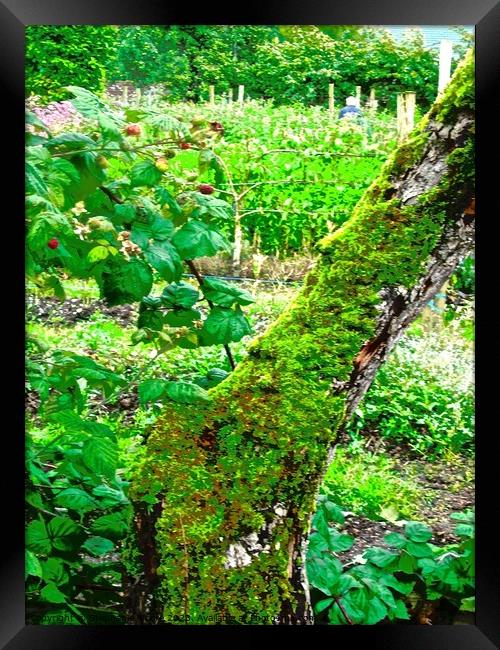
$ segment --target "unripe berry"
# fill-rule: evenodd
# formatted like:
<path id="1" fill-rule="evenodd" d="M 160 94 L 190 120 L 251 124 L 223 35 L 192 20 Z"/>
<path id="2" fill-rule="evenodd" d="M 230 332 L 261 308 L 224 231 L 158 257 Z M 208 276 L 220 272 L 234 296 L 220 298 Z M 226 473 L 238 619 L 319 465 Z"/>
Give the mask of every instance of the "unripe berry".
<path id="1" fill-rule="evenodd" d="M 159 171 L 164 172 L 168 170 L 168 160 L 164 157 L 160 157 L 156 159 L 155 164 L 156 167 Z"/>
<path id="2" fill-rule="evenodd" d="M 108 167 L 109 166 L 109 162 L 108 161 L 104 156 L 100 155 L 96 158 L 96 163 L 98 167 L 103 168 L 103 169 Z"/>
<path id="3" fill-rule="evenodd" d="M 59 246 L 59 242 L 58 239 L 54 238 L 50 239 L 52 240 L 49 240 L 48 244 L 47 244 L 49 248 L 53 250 L 57 248 Z"/>

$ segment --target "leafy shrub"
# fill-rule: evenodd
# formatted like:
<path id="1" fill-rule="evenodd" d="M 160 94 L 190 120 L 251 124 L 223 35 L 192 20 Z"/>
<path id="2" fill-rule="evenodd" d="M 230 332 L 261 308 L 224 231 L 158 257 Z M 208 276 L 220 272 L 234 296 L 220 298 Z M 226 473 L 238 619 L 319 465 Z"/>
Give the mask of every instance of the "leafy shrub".
<path id="1" fill-rule="evenodd" d="M 347 509 L 372 519 L 379 519 L 383 507 L 393 506 L 403 516 L 414 516 L 416 512 L 416 504 L 418 492 L 417 487 L 414 483 L 401 477 L 400 473 L 396 470 L 394 461 L 386 456 L 373 454 L 356 448 L 351 445 L 350 449 L 338 448 L 325 476 L 324 487 L 332 501 L 340 503 Z"/>
<path id="2" fill-rule="evenodd" d="M 397 443 L 403 443 L 416 453 L 429 456 L 442 454 L 447 450 L 456 451 L 473 449 L 474 435 L 473 357 L 470 341 L 464 340 L 461 321 L 457 319 L 434 333 L 432 337 L 417 335 L 423 333 L 421 321 L 415 323 L 379 371 L 362 404 L 356 411 L 348 427 L 350 433 L 354 438 L 361 432 L 365 435 L 374 434 Z"/>
<path id="3" fill-rule="evenodd" d="M 83 86 L 92 91 L 103 91 L 106 83 L 106 71 L 114 57 L 117 28 L 112 26 L 70 25 L 28 25 L 26 29 L 26 91 L 28 95 L 38 95 L 44 103 L 67 98 L 69 94 L 61 88 L 70 84 Z"/>
<path id="4" fill-rule="evenodd" d="M 343 565 L 340 559 L 343 552 L 350 549 L 354 541 L 352 537 L 343 533 L 341 529 L 344 519 L 343 511 L 323 493 L 319 498 L 309 541 L 306 566 L 315 614 L 335 625 L 356 624 L 375 624 L 381 622 L 417 618 L 416 622 L 422 622 L 423 612 L 434 611 L 445 601 L 456 610 L 474 611 L 474 515 L 471 510 L 451 516 L 459 522 L 454 533 L 462 539 L 459 543 L 441 547 L 431 544 L 432 530 L 426 525 L 417 521 L 400 521 L 401 533 L 393 532 L 385 536 L 386 546 L 369 548 L 363 553 L 362 562 Z"/>

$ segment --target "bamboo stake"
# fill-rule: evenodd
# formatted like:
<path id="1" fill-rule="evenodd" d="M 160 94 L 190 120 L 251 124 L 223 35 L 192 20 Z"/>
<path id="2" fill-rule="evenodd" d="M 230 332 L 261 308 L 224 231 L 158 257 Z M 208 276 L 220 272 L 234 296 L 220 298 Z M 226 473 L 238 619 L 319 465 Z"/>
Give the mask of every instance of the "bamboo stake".
<path id="1" fill-rule="evenodd" d="M 414 120 L 416 97 L 416 95 L 413 91 L 408 93 L 399 93 L 397 96 L 397 122 L 398 142 L 402 142 L 412 130 L 414 126 Z"/>
<path id="2" fill-rule="evenodd" d="M 334 83 L 329 83 L 328 97 L 329 99 L 329 112 L 332 113 L 334 112 Z"/>

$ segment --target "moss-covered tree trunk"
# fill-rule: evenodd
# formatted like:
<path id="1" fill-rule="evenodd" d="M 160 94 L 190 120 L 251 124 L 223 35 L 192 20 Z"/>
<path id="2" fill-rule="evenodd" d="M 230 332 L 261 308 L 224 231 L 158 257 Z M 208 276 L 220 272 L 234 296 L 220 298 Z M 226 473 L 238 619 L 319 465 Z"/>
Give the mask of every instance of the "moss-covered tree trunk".
<path id="1" fill-rule="evenodd" d="M 132 482 L 131 495 L 135 506 L 136 546 L 128 551 L 129 565 L 135 560 L 136 574 L 129 583 L 129 619 L 131 623 L 193 622 L 198 623 L 224 622 L 287 623 L 310 622 L 310 609 L 304 563 L 305 547 L 316 496 L 337 436 L 400 335 L 448 278 L 458 263 L 470 252 L 473 241 L 473 59 L 470 53 L 454 76 L 443 96 L 404 144 L 397 149 L 359 203 L 348 223 L 318 243 L 319 260 L 293 303 L 266 332 L 251 343 L 248 356 L 227 379 L 211 391 L 211 403 L 198 407 L 168 406 L 151 431 Z"/>

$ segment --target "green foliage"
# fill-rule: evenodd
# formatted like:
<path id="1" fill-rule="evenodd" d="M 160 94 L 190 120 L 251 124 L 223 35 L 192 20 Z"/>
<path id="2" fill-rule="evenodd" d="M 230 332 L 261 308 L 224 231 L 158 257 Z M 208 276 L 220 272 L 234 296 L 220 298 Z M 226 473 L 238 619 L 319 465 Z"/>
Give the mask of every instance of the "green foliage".
<path id="1" fill-rule="evenodd" d="M 26 93 L 38 95 L 43 103 L 68 98 L 68 93 L 62 88 L 70 84 L 84 87 L 90 91 L 104 91 L 107 71 L 111 66 L 115 56 L 117 28 L 113 26 L 69 25 L 27 25 L 26 30 Z"/>
<path id="2" fill-rule="evenodd" d="M 418 489 L 415 481 L 402 477 L 395 464 L 389 457 L 381 454 L 373 454 L 352 446 L 347 449 L 337 449 L 335 456 L 327 471 L 324 481 L 324 487 L 334 502 L 342 503 L 345 508 L 371 519 L 379 519 L 384 508 L 392 506 L 404 517 L 416 516 L 418 511 Z"/>
<path id="3" fill-rule="evenodd" d="M 417 616 L 424 604 L 439 600 L 449 602 L 455 610 L 474 611 L 474 516 L 472 511 L 453 514 L 452 518 L 463 523 L 456 526 L 455 533 L 460 539 L 459 543 L 441 547 L 431 544 L 432 530 L 426 525 L 416 521 L 398 521 L 401 531 L 385 535 L 385 546 L 368 548 L 360 560 L 343 565 L 340 558 L 353 544 L 353 538 L 340 532 L 344 519 L 342 511 L 323 493 L 319 498 L 308 546 L 307 565 L 308 578 L 312 588 L 312 599 L 316 615 L 334 625 L 359 624 L 374 624 L 386 621 L 406 620 Z"/>
<path id="4" fill-rule="evenodd" d="M 471 341 L 464 340 L 464 317 L 459 317 L 447 325 L 433 332 L 432 338 L 422 336 L 426 324 L 422 318 L 413 325 L 384 365 L 380 368 L 361 405 L 356 411 L 348 427 L 350 433 L 355 439 L 359 434 L 381 436 L 392 443 L 403 444 L 416 453 L 428 457 L 438 456 L 448 451 L 471 451 L 474 441 L 474 398 L 472 368 L 473 364 Z"/>
<path id="5" fill-rule="evenodd" d="M 339 26 L 335 30 L 313 26 L 247 26 L 198 25 L 194 26 L 136 26 L 119 27 L 117 65 L 109 74 L 113 80 L 128 80 L 139 86 L 158 85 L 170 101 L 208 99 L 208 84 L 214 84 L 216 94 L 231 92 L 244 83 L 246 95 L 251 98 L 272 98 L 276 104 L 327 104 L 328 82 L 334 81 L 337 101 L 355 93 L 355 85 L 362 85 L 364 100 L 371 88 L 375 88 L 380 102 L 394 109 L 396 92 L 416 91 L 418 104 L 426 109 L 434 99 L 437 82 L 437 55 L 425 48 L 420 35 L 410 35 L 401 42 L 395 42 L 389 34 L 380 29 Z"/>

